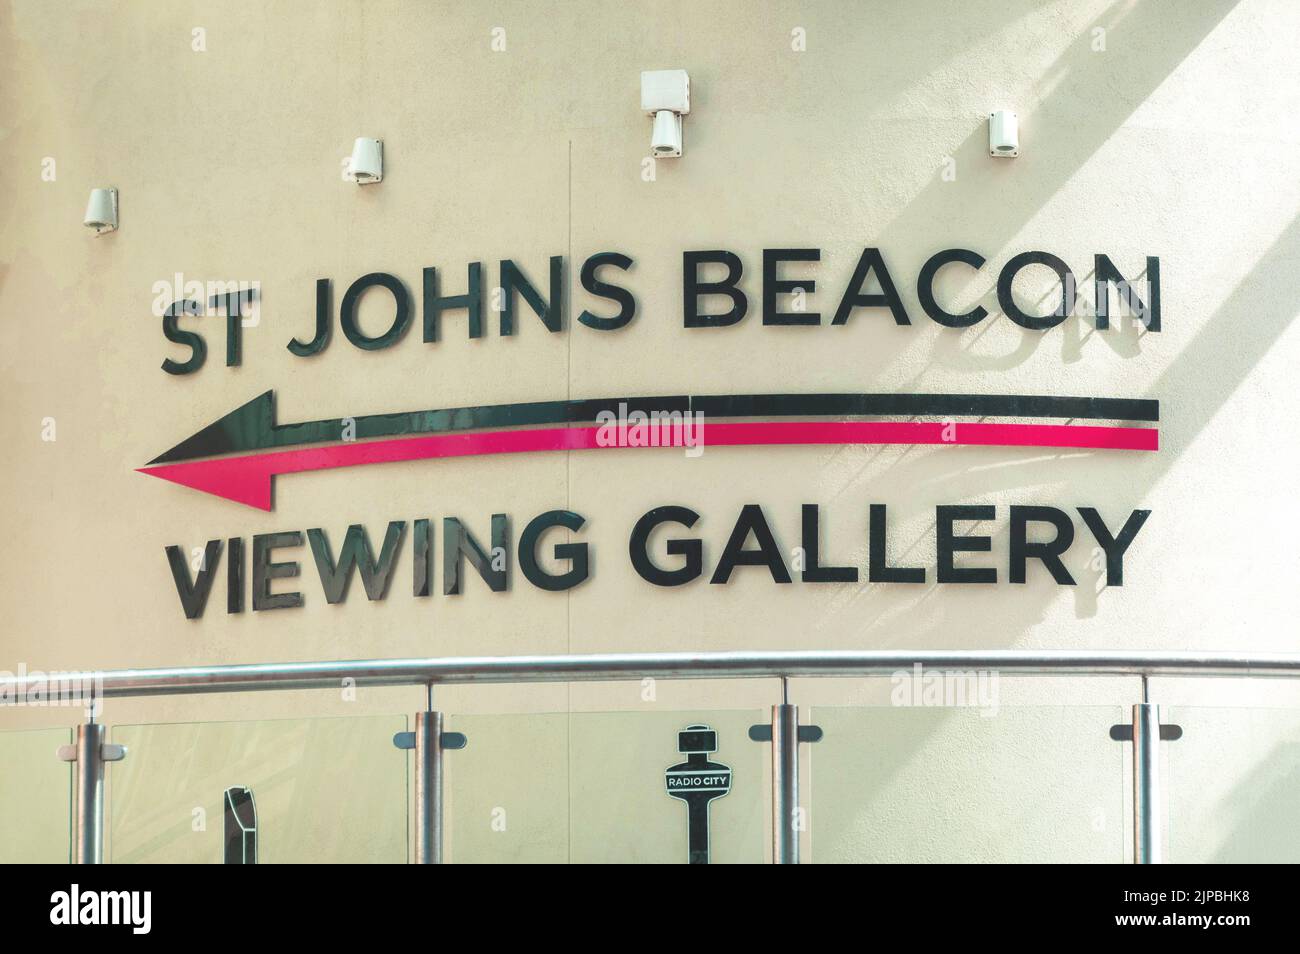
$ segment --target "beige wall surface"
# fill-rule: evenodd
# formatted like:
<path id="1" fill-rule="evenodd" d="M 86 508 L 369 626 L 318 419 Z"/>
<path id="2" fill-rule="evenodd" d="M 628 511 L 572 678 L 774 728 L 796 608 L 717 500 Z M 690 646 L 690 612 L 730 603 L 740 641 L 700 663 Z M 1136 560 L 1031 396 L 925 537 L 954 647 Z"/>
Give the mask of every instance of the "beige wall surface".
<path id="1" fill-rule="evenodd" d="M 1300 176 L 1296 175 L 1300 11 L 1290 0 L 612 3 L 45 3 L 0 1 L 0 379 L 4 547 L 0 547 L 0 670 L 98 668 L 435 655 L 803 648 L 1295 649 L 1297 391 Z M 640 394 L 880 392 L 1100 395 L 1160 401 L 1157 453 L 950 446 L 709 447 L 696 459 L 666 448 L 576 451 L 399 463 L 280 477 L 270 514 L 136 473 L 150 458 L 271 388 L 283 422 L 426 408 Z M 372 603 L 355 580 L 346 603 L 327 605 L 308 546 L 279 554 L 300 561 L 303 608 L 226 614 L 224 564 L 202 620 L 184 619 L 163 548 L 322 526 L 337 550 L 348 524 L 364 524 L 377 546 L 388 520 L 409 522 L 390 594 Z M 512 590 L 495 594 L 473 576 L 460 596 L 411 596 L 410 520 L 460 516 L 483 539 L 492 513 L 511 513 L 513 542 L 532 515 L 561 507 L 583 514 L 594 575 L 567 593 L 535 589 L 514 566 Z M 785 553 L 799 544 L 801 503 L 820 504 L 825 557 L 864 569 L 862 582 L 777 585 L 759 568 L 740 568 L 728 584 L 658 588 L 637 577 L 626 556 L 637 517 L 662 503 L 696 509 L 709 573 L 743 504 L 761 504 Z M 1094 254 L 1105 253 L 1131 278 L 1160 257 L 1163 330 L 1125 319 L 1100 332 L 1083 313 L 1046 332 L 1025 330 L 1000 313 L 995 280 L 1008 258 L 1037 248 L 1066 260 L 1090 301 Z M 772 683 L 445 689 L 437 705 L 452 713 L 608 710 L 653 713 L 667 738 L 701 710 L 761 708 L 775 700 Z M 483 339 L 466 337 L 464 311 L 446 314 L 442 341 L 425 345 L 419 330 L 421 268 L 436 265 L 449 293 L 463 290 L 467 262 L 482 261 L 489 291 L 510 257 L 540 284 L 550 255 L 565 256 L 566 323 L 553 335 L 523 306 L 514 337 L 501 337 L 489 306 Z M 1007 581 L 1009 506 L 1097 507 L 1113 529 L 1135 508 L 1153 512 L 1126 556 L 1123 587 L 1107 586 L 1083 522 L 1065 561 L 1078 585 L 1059 586 L 1033 561 L 1025 585 Z M 410 713 L 424 702 L 418 689 L 111 701 L 104 719 L 114 724 Z M 242 366 L 224 367 L 223 317 L 185 320 L 208 340 L 207 365 L 188 377 L 164 374 L 161 360 L 186 356 L 161 334 L 154 283 L 184 278 L 260 282 L 260 320 L 244 331 Z M 312 335 L 317 278 L 333 280 L 335 307 L 349 283 L 372 270 L 397 274 L 417 302 L 412 330 L 388 350 L 360 351 L 338 333 L 323 355 L 294 357 L 285 343 Z M 751 314 L 734 328 L 682 327 L 682 251 L 722 248 L 742 257 Z M 992 586 L 935 584 L 935 506 L 992 503 Z M 788 266 L 789 275 L 814 282 L 821 327 L 763 327 L 758 311 L 763 248 L 821 248 L 820 264 Z M 682 159 L 647 162 L 651 121 L 639 109 L 640 70 L 686 68 L 693 94 Z M 608 309 L 577 282 L 583 260 L 607 249 L 631 255 L 637 319 L 615 333 L 581 326 L 581 309 Z M 842 327 L 829 322 L 860 252 L 880 247 L 913 323 L 899 328 L 882 309 L 861 309 Z M 981 252 L 985 268 L 946 268 L 937 287 L 954 312 L 983 304 L 991 316 L 965 331 L 940 327 L 921 312 L 915 276 L 932 253 L 959 246 Z M 1120 704 L 1135 700 L 1132 680 L 1017 682 L 1006 678 L 1002 703 Z M 925 585 L 866 583 L 868 507 L 888 504 L 892 558 L 928 569 Z M 888 683 L 799 681 L 797 702 L 888 703 Z M 341 163 L 358 135 L 384 139 L 385 181 L 363 188 L 342 180 Z M 982 735 L 939 718 L 917 721 L 915 753 L 986 737 L 1005 747 L 1019 721 Z M 121 229 L 97 238 L 79 224 L 90 188 L 120 189 Z M 1021 156 L 990 159 L 986 116 L 997 108 L 1019 112 Z M 867 788 L 873 798 L 904 797 L 910 778 L 896 744 Z M 1300 702 L 1288 685 L 1223 685 L 1209 701 Z M 2 729 L 74 724 L 76 710 L 6 711 Z M 1050 272 L 1031 268 L 1015 285 L 1026 308 L 1054 295 Z M 372 293 L 362 301 L 361 325 L 375 335 L 391 317 L 391 303 Z M 552 857 L 566 834 L 551 830 L 544 848 L 496 848 L 497 856 Z M 1202 700 L 1206 688 L 1163 681 L 1161 701 Z M 1055 805 L 1051 787 L 996 816 Z M 872 830 L 845 801 L 839 831 Z M 1104 851 L 1080 829 L 1078 857 L 1108 857 Z M 1267 761 L 1275 742 L 1242 751 Z M 997 803 L 996 784 L 971 796 Z"/>

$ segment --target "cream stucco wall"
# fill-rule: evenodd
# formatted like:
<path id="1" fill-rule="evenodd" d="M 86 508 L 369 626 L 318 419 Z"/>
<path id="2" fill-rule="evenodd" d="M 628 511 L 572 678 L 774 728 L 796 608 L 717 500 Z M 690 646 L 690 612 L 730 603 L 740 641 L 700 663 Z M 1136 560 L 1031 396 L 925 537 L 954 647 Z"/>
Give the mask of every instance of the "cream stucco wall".
<path id="1" fill-rule="evenodd" d="M 801 648 L 1092 648 L 1294 650 L 1297 286 L 1300 282 L 1295 61 L 1300 12 L 1289 0 L 997 2 L 940 3 L 143 3 L 0 3 L 0 289 L 4 534 L 0 557 L 0 668 L 109 668 L 259 661 L 481 654 Z M 420 408 L 631 394 L 793 391 L 915 391 L 1109 395 L 1160 400 L 1160 451 L 1153 453 L 957 447 L 709 448 L 696 460 L 668 450 L 570 452 L 396 464 L 281 478 L 269 515 L 133 472 L 163 450 L 266 389 L 275 389 L 282 422 Z M 521 579 L 501 595 L 472 580 L 461 597 L 411 597 L 409 535 L 387 600 L 327 605 L 304 545 L 300 609 L 226 615 L 223 576 L 201 621 L 183 618 L 164 554 L 165 545 L 324 526 L 337 547 L 348 524 L 363 523 L 377 541 L 388 521 L 460 516 L 482 537 L 492 512 L 510 512 L 515 536 L 532 515 L 561 507 L 584 514 L 594 578 L 567 593 L 543 593 Z M 569 309 L 563 334 L 551 334 L 524 308 L 516 337 L 465 338 L 463 312 L 446 316 L 444 340 L 426 346 L 415 328 L 394 348 L 363 353 L 338 335 L 323 356 L 296 358 L 284 344 L 311 335 L 316 278 L 333 278 L 336 296 L 367 271 L 394 272 L 418 298 L 421 267 L 437 265 L 449 291 L 462 290 L 466 262 L 483 261 L 489 289 L 510 257 L 537 280 L 551 254 L 566 256 Z M 888 503 L 894 552 L 930 570 L 927 585 L 773 584 L 762 570 L 739 570 L 729 585 L 657 589 L 630 570 L 626 536 L 639 514 L 668 502 L 697 509 L 711 567 L 742 504 L 761 503 L 785 551 L 798 544 L 800 503 L 820 503 L 828 558 L 865 565 L 868 505 Z M 997 312 L 996 268 L 1028 248 L 1057 253 L 1084 279 L 1099 251 L 1136 274 L 1148 254 L 1161 257 L 1164 330 L 1143 335 L 1132 321 L 1099 333 L 1082 317 L 1046 333 L 1025 331 Z M 1126 557 L 1124 587 L 1104 587 L 1084 527 L 1066 560 L 1079 585 L 1061 588 L 1032 563 L 1027 585 L 1006 583 L 1008 505 L 1097 506 L 1115 528 L 1133 508 L 1154 512 Z M 661 685 L 652 701 L 635 685 L 440 690 L 437 704 L 453 715 L 604 710 L 665 712 L 770 705 L 771 683 Z M 222 318 L 204 319 L 208 365 L 186 378 L 163 374 L 161 359 L 180 356 L 150 311 L 155 281 L 186 278 L 261 282 L 261 322 L 245 331 L 242 367 L 223 367 Z M 111 702 L 111 724 L 410 713 L 423 703 L 419 690 L 367 690 L 353 702 L 333 693 Z M 728 248 L 743 258 L 752 313 L 735 328 L 691 330 L 681 326 L 681 252 Z M 991 502 L 997 586 L 934 585 L 934 507 Z M 762 248 L 821 247 L 822 263 L 791 273 L 815 279 L 822 328 L 763 328 L 756 313 Z M 693 95 L 682 160 L 662 160 L 646 182 L 649 120 L 637 110 L 640 69 L 687 68 Z M 631 254 L 638 318 L 614 334 L 581 327 L 577 266 L 603 249 Z M 831 328 L 829 317 L 863 247 L 881 247 L 914 323 L 900 330 L 878 309 Z M 966 332 L 939 328 L 917 306 L 915 274 L 931 253 L 952 246 L 980 250 L 989 266 L 945 276 L 944 295 L 993 315 Z M 1015 736 L 924 716 L 924 741 L 880 760 L 877 796 L 924 750 L 943 763 L 981 737 L 1004 755 Z M 1133 681 L 1003 681 L 1002 704 L 1123 705 L 1135 700 Z M 1295 705 L 1289 686 L 1157 682 L 1160 701 Z M 1077 826 L 1022 825 L 1026 856 L 1088 857 L 1096 813 L 1080 810 Z M 386 180 L 363 189 L 340 180 L 340 162 L 360 134 L 385 140 Z M 800 703 L 888 703 L 888 683 L 795 682 Z M 1222 810 L 1206 812 L 1209 847 L 1276 808 L 1225 792 Z M 985 115 L 998 107 L 1019 111 L 1023 153 L 1014 161 L 988 158 Z M 121 190 L 121 230 L 97 239 L 79 224 L 90 187 Z M 1241 772 L 1274 779 L 1295 735 L 1246 739 Z M 6 711 L 3 729 L 73 724 L 71 711 Z M 981 855 L 976 812 L 946 857 Z M 1046 732 L 1043 772 L 1071 757 L 1067 740 Z M 378 295 L 363 304 L 362 324 L 376 332 L 388 317 Z M 558 760 L 576 763 L 573 730 L 553 736 Z M 1017 293 L 1029 303 L 1052 289 L 1029 272 Z M 811 754 L 810 799 L 833 784 Z M 653 824 L 679 838 L 679 805 Z M 833 857 L 880 857 L 846 842 Z M 205 29 L 207 52 L 192 50 L 192 29 Z M 996 785 L 970 797 L 998 803 Z M 926 852 L 902 840 L 895 856 Z"/>

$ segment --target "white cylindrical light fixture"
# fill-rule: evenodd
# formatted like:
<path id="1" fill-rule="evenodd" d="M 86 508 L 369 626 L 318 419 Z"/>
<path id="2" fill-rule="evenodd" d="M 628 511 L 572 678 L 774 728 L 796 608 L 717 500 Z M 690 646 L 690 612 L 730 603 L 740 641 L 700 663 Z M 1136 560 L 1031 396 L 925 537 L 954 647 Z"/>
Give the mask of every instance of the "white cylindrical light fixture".
<path id="1" fill-rule="evenodd" d="M 1018 118 L 1014 111 L 1002 110 L 989 114 L 989 145 L 990 155 L 996 157 L 1014 157 L 1019 155 Z"/>
<path id="2" fill-rule="evenodd" d="M 361 185 L 382 182 L 383 174 L 383 145 L 381 140 L 362 137 L 355 140 L 349 167 L 349 178 Z"/>
<path id="3" fill-rule="evenodd" d="M 682 153 L 682 117 L 670 110 L 660 110 L 655 113 L 652 132 L 652 152 L 657 157 L 679 157 Z"/>
<path id="4" fill-rule="evenodd" d="M 91 191 L 83 223 L 86 227 L 94 229 L 97 236 L 115 230 L 118 226 L 118 194 L 116 188 L 96 188 Z"/>
<path id="5" fill-rule="evenodd" d="M 654 158 L 681 157 L 683 148 L 683 116 L 690 112 L 690 91 L 689 76 L 684 69 L 645 71 L 641 72 L 641 110 L 652 118 L 651 150 Z"/>

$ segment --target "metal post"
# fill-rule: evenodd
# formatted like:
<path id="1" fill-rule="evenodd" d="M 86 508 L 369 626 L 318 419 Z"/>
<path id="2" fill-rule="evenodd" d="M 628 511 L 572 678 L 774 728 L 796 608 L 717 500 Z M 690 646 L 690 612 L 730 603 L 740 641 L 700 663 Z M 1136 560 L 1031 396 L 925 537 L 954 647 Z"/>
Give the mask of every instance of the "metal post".
<path id="1" fill-rule="evenodd" d="M 416 787 L 416 864 L 441 864 L 443 844 L 443 750 L 442 713 L 433 711 L 416 712 L 414 739 Z"/>
<path id="2" fill-rule="evenodd" d="M 103 863 L 104 763 L 102 756 L 105 727 L 97 722 L 78 725 L 75 746 L 75 808 L 76 828 L 74 846 L 76 864 L 99 864 Z"/>
<path id="3" fill-rule="evenodd" d="M 1160 718 L 1158 705 L 1145 702 L 1133 705 L 1133 798 L 1134 820 L 1134 862 L 1140 864 L 1156 864 L 1162 862 L 1160 816 L 1161 800 L 1159 780 L 1160 734 Z"/>
<path id="4" fill-rule="evenodd" d="M 779 864 L 797 864 L 799 860 L 799 841 L 796 815 L 799 804 L 798 772 L 799 768 L 799 735 L 797 706 L 787 703 L 772 706 L 771 744 L 772 749 L 773 811 L 773 862 Z"/>

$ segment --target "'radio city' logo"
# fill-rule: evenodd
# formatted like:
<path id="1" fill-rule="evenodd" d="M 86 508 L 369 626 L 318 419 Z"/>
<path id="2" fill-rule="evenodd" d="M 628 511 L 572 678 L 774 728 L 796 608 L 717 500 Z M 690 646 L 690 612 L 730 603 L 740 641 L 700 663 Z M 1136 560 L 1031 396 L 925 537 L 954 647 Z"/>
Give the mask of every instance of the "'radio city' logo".
<path id="1" fill-rule="evenodd" d="M 709 805 L 713 800 L 726 795 L 731 787 L 731 769 L 726 765 L 708 760 L 708 755 L 718 749 L 717 733 L 708 726 L 696 724 L 678 733 L 678 751 L 687 756 L 687 761 L 670 766 L 664 774 L 667 795 L 685 801 L 687 806 L 688 864 L 708 864 L 710 860 Z"/>
<path id="2" fill-rule="evenodd" d="M 729 791 L 731 775 L 729 771 L 706 771 L 698 772 L 680 771 L 680 772 L 668 774 L 666 778 L 667 791 L 672 794 L 680 790 L 687 790 L 713 792 L 725 794 Z"/>

